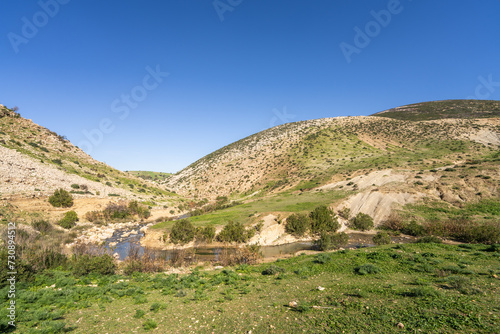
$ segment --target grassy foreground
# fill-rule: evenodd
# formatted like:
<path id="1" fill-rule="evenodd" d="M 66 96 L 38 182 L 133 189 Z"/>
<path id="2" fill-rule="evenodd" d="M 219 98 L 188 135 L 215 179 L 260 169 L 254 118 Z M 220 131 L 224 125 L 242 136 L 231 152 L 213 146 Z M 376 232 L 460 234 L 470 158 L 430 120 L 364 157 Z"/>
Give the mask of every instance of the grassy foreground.
<path id="1" fill-rule="evenodd" d="M 318 254 L 309 256 L 301 255 L 293 258 L 255 266 L 242 265 L 215 271 L 205 271 L 200 267 L 185 275 L 147 274 L 75 277 L 67 271 L 48 271 L 29 285 L 18 284 L 17 303 L 17 332 L 22 333 L 53 333 L 69 331 L 73 333 L 244 333 L 381 333 L 407 332 L 438 333 L 500 333 L 500 247 L 484 245 L 404 244 Z M 1 299 L 0 329 L 5 330 L 6 300 Z M 1 297 L 6 298 L 7 292 L 2 290 Z"/>

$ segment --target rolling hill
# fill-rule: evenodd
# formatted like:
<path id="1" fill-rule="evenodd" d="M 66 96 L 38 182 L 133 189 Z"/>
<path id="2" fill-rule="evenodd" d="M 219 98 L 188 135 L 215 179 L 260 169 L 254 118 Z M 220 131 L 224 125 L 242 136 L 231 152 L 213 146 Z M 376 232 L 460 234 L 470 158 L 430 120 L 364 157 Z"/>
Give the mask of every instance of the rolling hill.
<path id="1" fill-rule="evenodd" d="M 499 101 L 471 101 L 447 101 L 423 103 L 396 108 L 370 116 L 330 118 L 284 124 L 250 136 L 220 149 L 202 158 L 165 181 L 166 186 L 185 196 L 198 197 L 232 196 L 237 197 L 294 190 L 307 190 L 369 172 L 390 168 L 408 171 L 420 171 L 480 159 L 495 152 L 500 144 L 498 111 L 500 107 Z M 471 118 L 472 114 L 480 118 Z"/>

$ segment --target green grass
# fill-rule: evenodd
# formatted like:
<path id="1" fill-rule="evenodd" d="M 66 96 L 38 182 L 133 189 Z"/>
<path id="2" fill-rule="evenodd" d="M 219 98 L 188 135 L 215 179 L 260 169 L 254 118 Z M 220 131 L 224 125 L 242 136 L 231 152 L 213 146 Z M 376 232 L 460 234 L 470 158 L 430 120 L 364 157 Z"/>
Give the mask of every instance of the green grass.
<path id="1" fill-rule="evenodd" d="M 39 332 L 42 327 L 52 327 L 54 332 L 71 329 L 73 333 L 124 333 L 134 331 L 143 333 L 156 327 L 156 332 L 180 333 L 246 333 L 250 330 L 254 333 L 315 333 L 334 332 L 357 333 L 392 333 L 403 332 L 395 326 L 403 322 L 405 332 L 442 333 L 497 333 L 500 326 L 500 282 L 495 276 L 500 275 L 500 252 L 486 245 L 472 245 L 462 246 L 429 244 L 406 244 L 321 254 L 321 261 L 315 256 L 298 256 L 293 258 L 255 266 L 243 265 L 213 272 L 194 271 L 188 275 L 138 274 L 128 277 L 117 275 L 108 277 L 92 276 L 77 279 L 62 271 L 52 271 L 40 276 L 31 286 L 18 285 L 18 326 L 20 332 Z M 0 321 L 5 321 L 5 300 L 2 300 Z M 296 302 L 298 307 L 290 307 L 289 302 Z M 44 288 L 55 283 L 57 288 Z M 326 288 L 320 292 L 319 286 Z"/>
<path id="2" fill-rule="evenodd" d="M 492 198 L 488 199 L 483 199 L 476 202 L 467 203 L 461 208 L 453 206 L 445 202 L 431 202 L 420 204 L 409 204 L 404 207 L 405 211 L 411 214 L 422 218 L 426 221 L 432 221 L 464 217 L 470 217 L 475 216 L 475 220 L 490 219 L 498 219 L 500 215 L 500 198 Z"/>
<path id="3" fill-rule="evenodd" d="M 262 213 L 273 212 L 308 212 L 312 210 L 316 207 L 325 204 L 330 204 L 338 200 L 350 196 L 354 192 L 338 191 L 330 191 L 328 192 L 305 192 L 300 195 L 288 193 L 283 193 L 267 198 L 261 198 L 252 202 L 238 205 L 225 209 L 202 215 L 191 217 L 190 220 L 195 226 L 218 225 L 223 225 L 230 221 L 237 221 L 246 224 L 252 222 L 256 219 L 254 213 L 260 213 L 259 220 L 264 216 Z M 170 228 L 174 222 L 164 222 L 152 226 L 153 229 Z"/>

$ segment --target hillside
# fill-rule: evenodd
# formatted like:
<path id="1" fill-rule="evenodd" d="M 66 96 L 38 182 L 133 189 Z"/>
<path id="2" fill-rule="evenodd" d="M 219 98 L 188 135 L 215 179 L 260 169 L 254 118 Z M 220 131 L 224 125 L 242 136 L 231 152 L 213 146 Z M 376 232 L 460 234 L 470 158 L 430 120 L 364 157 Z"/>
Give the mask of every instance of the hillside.
<path id="1" fill-rule="evenodd" d="M 110 201 L 124 199 L 132 199 L 165 205 L 177 202 L 180 197 L 165 190 L 152 181 L 143 179 L 128 173 L 117 170 L 101 162 L 95 160 L 70 142 L 64 137 L 55 133 L 20 116 L 16 111 L 0 105 L 0 194 L 2 198 L 0 204 L 0 215 L 12 218 L 28 211 L 36 216 L 38 211 L 48 212 L 57 215 L 62 214 L 47 204 L 46 198 L 57 189 L 62 188 L 72 193 L 73 197 L 77 199 L 75 209 L 80 215 L 106 205 Z M 10 205 L 15 205 L 10 209 L 4 209 Z"/>
<path id="2" fill-rule="evenodd" d="M 429 169 L 475 159 L 491 153 L 500 143 L 498 118 L 455 119 L 419 121 L 406 120 L 414 111 L 413 107 L 400 107 L 398 112 L 390 111 L 391 118 L 379 117 L 339 117 L 285 124 L 248 137 L 227 146 L 201 159 L 166 180 L 167 187 L 187 196 L 212 197 L 219 195 L 237 196 L 297 189 L 305 190 L 351 177 L 355 174 L 390 168 L 414 170 Z M 419 105 L 421 110 L 430 110 L 437 105 L 433 102 L 428 105 L 424 103 Z M 475 101 L 467 101 L 467 105 L 472 108 Z M 442 111 L 434 109 L 434 116 Z M 480 115 L 487 115 L 484 109 Z M 449 110 L 446 115 L 454 113 Z"/>

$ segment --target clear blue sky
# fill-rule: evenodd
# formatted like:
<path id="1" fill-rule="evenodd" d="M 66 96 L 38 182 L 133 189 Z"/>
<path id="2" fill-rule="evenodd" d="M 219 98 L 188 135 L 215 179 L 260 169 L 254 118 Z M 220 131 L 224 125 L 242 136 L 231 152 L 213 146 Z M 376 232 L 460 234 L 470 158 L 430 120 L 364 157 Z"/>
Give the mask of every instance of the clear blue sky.
<path id="1" fill-rule="evenodd" d="M 18 106 L 21 115 L 68 138 L 97 159 L 123 170 L 150 170 L 175 172 L 216 149 L 261 130 L 285 122 L 346 115 L 366 115 L 400 105 L 424 101 L 463 98 L 500 99 L 500 0 L 469 1 L 393 0 L 322 0 L 310 1 L 284 0 L 150 1 L 42 0 L 38 1 L 2 1 L 0 29 L 0 102 L 8 106 Z"/>

